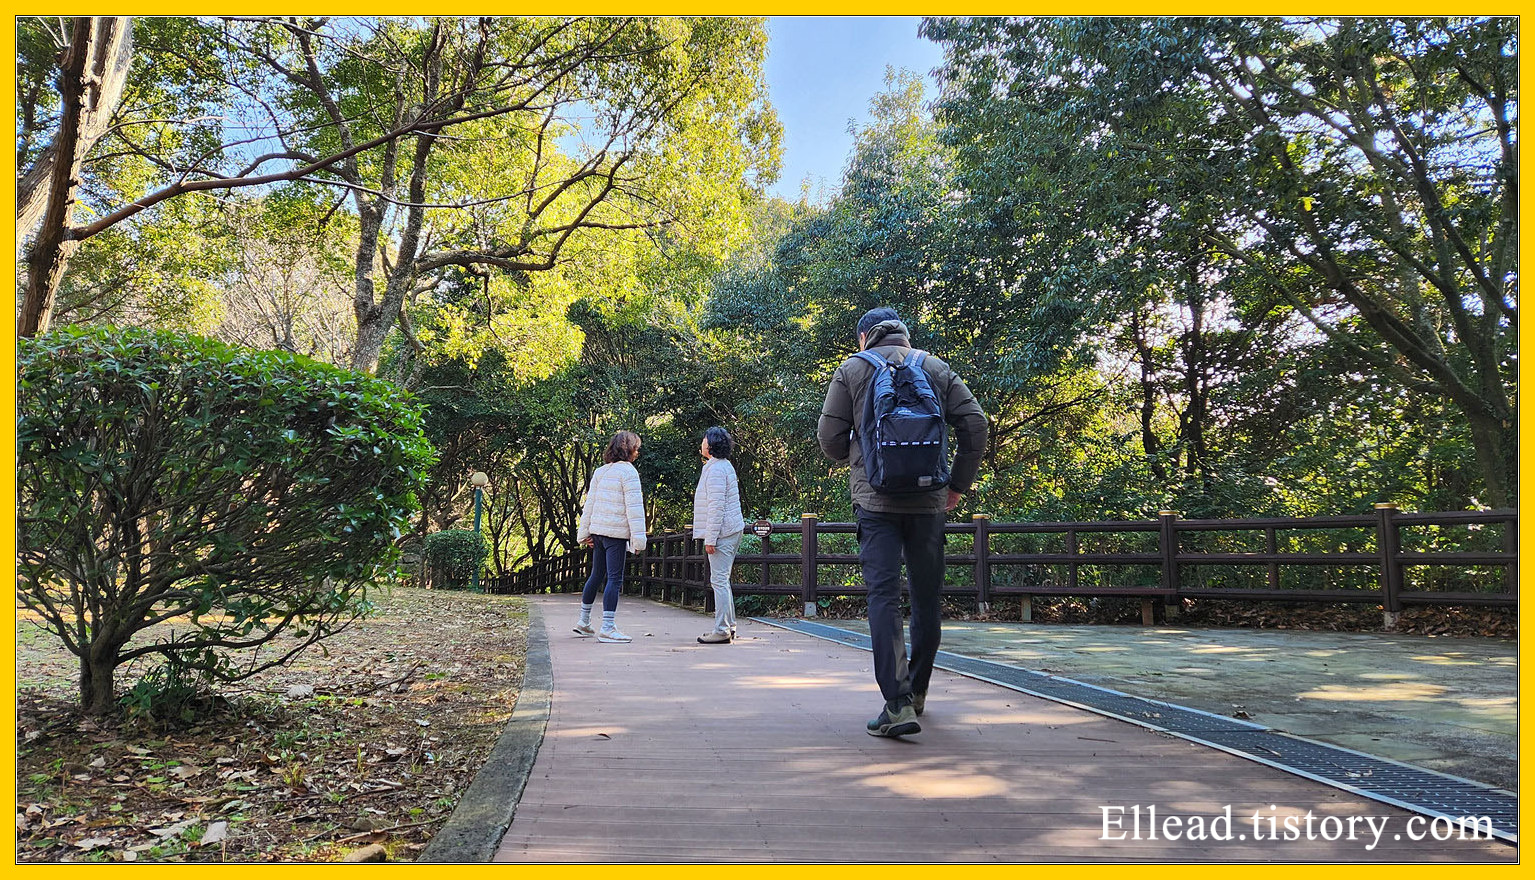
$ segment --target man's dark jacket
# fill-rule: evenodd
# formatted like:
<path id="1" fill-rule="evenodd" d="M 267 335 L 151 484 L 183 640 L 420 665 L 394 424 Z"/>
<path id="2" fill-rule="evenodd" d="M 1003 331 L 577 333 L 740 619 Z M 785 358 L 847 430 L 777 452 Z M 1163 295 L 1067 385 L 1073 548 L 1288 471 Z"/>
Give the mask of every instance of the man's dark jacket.
<path id="1" fill-rule="evenodd" d="M 948 488 L 963 493 L 970 490 L 978 472 L 987 437 L 987 421 L 982 409 L 962 379 L 942 360 L 930 354 L 921 362 L 933 391 L 943 406 L 945 420 L 953 426 L 955 455 L 949 487 L 919 493 L 897 495 L 877 492 L 870 486 L 863 463 L 861 445 L 853 439 L 850 431 L 861 431 L 866 399 L 874 367 L 858 356 L 848 358 L 833 375 L 818 424 L 817 435 L 822 452 L 833 461 L 850 463 L 850 486 L 853 503 L 866 510 L 899 513 L 940 513 L 945 510 Z M 871 328 L 866 337 L 870 351 L 891 361 L 902 361 L 912 350 L 902 323 L 888 320 Z"/>

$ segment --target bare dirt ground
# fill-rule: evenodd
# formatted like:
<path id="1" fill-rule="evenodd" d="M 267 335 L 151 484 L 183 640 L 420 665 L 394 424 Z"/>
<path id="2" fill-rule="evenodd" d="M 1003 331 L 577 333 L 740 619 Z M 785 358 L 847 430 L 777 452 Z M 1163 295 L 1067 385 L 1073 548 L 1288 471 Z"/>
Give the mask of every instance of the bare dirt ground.
<path id="1" fill-rule="evenodd" d="M 526 606 L 518 598 L 397 587 L 370 595 L 378 610 L 297 657 L 293 664 L 219 690 L 190 721 L 94 720 L 77 714 L 76 659 L 20 609 L 17 633 L 18 739 L 17 860 L 24 862 L 180 862 L 335 861 L 368 844 L 381 844 L 392 861 L 410 861 L 440 827 L 479 768 L 516 704 L 526 644 Z M 142 668 L 123 674 L 117 692 L 125 693 Z"/>

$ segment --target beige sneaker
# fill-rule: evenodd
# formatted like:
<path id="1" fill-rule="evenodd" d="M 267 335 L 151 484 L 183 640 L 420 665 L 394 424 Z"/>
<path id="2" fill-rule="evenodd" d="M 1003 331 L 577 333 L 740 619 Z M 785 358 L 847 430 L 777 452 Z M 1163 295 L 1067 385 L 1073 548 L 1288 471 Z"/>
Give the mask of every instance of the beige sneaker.
<path id="1" fill-rule="evenodd" d="M 596 635 L 596 631 L 590 624 L 584 623 L 578 623 L 573 627 L 573 631 L 579 636 L 589 636 Z"/>
<path id="2" fill-rule="evenodd" d="M 918 733 L 922 730 L 916 719 L 916 714 L 910 703 L 904 703 L 893 713 L 887 703 L 878 716 L 867 723 L 867 731 L 871 736 L 888 737 L 899 737 Z"/>
<path id="3" fill-rule="evenodd" d="M 731 642 L 731 635 L 727 632 L 722 632 L 714 631 L 697 638 L 697 642 L 705 644 L 727 644 Z"/>

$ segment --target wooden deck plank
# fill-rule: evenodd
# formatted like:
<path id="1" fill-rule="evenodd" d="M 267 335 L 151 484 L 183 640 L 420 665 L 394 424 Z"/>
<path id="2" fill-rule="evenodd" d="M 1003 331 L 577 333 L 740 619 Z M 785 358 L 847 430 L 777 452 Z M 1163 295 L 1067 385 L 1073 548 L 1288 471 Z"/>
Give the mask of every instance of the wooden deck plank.
<path id="1" fill-rule="evenodd" d="M 923 732 L 902 742 L 868 737 L 862 727 L 880 704 L 867 653 L 743 620 L 743 639 L 726 647 L 694 643 L 708 622 L 697 613 L 625 598 L 619 624 L 637 638 L 628 645 L 602 644 L 565 633 L 576 611 L 573 596 L 539 598 L 550 635 L 555 689 L 548 731 L 510 828 L 497 851 L 497 861 L 815 862 L 962 861 L 1512 861 L 1517 850 L 1498 842 L 1390 840 L 1412 814 L 1178 739 L 940 671 L 935 676 Z M 1388 833 L 1372 851 L 1367 831 L 1356 841 L 1102 841 L 1102 806 L 1156 805 L 1160 813 L 1213 818 L 1231 804 L 1238 832 L 1249 831 L 1246 817 L 1277 804 L 1280 815 L 1386 817 Z"/>

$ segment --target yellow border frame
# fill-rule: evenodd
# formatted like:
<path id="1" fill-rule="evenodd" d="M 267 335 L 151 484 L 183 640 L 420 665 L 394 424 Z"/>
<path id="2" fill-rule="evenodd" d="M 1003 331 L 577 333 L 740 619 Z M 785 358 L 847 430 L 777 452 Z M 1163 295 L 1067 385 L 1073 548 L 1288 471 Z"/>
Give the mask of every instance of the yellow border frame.
<path id="1" fill-rule="evenodd" d="M 975 2 L 939 11 L 932 2 L 838 3 L 802 3 L 718 4 L 697 2 L 627 3 L 606 0 L 577 4 L 555 3 L 530 9 L 534 4 L 453 3 L 455 14 L 687 14 L 804 15 L 877 15 L 968 14 L 1119 14 L 1123 15 L 1232 14 L 1231 2 L 1174 2 L 1135 4 L 1121 1 L 1068 4 Z M 1447 14 L 1446 3 L 1400 2 L 1329 3 L 1314 1 L 1282 4 L 1284 14 L 1353 15 L 1409 15 L 1468 14 L 1461 10 Z M 769 877 L 781 869 L 773 866 L 716 867 L 712 866 L 628 866 L 606 869 L 641 878 L 699 877 L 724 870 L 744 880 Z M 128 2 L 72 9 L 69 14 L 217 15 L 205 2 Z M 1452 870 L 1494 874 L 1514 870 L 1514 866 L 1418 866 L 1346 865 L 1351 875 L 1399 880 Z M 491 872 L 528 871 L 524 866 L 448 866 L 402 865 L 372 869 L 428 876 L 491 876 Z M 389 0 L 373 4 L 350 2 L 317 4 L 336 14 L 381 15 L 420 15 L 420 5 Z M 793 867 L 795 877 L 871 878 L 903 869 L 860 866 Z M 0 552 L 15 565 L 15 473 L 6 468 L 3 486 L 8 499 L 6 527 L 0 531 Z M 316 13 L 312 5 L 292 3 L 246 2 L 213 6 L 249 13 Z M 1134 870 L 1156 876 L 1224 874 L 1231 869 L 1220 865 L 1137 866 Z M 980 877 L 1021 876 L 1021 871 L 1058 873 L 1060 867 L 970 866 L 945 870 Z M 10 742 L 16 738 L 14 657 L 0 672 L 0 683 L 12 698 L 12 711 L 6 714 L 5 730 Z M 18 868 L 30 875 L 53 876 L 104 870 L 102 866 L 25 865 Z M 16 791 L 16 758 L 13 750 L 0 750 L 0 777 L 13 802 Z M 1519 418 L 1520 474 L 1528 474 L 1535 460 L 1529 441 L 1528 419 Z M 1474 15 L 1521 15 L 1524 5 L 1505 1 L 1475 5 Z M 56 6 L 34 0 L 13 6 L 12 15 L 58 14 Z M 207 869 L 196 865 L 119 865 L 116 870 L 184 872 Z M 15 376 L 15 315 L 12 311 L 10 343 L 0 354 L 6 376 Z M 232 878 L 254 877 L 270 865 L 221 865 L 220 873 Z M 6 150 L 9 172 L 3 179 L 6 204 L 15 205 L 15 152 Z M 1296 867 L 1279 865 L 1241 865 L 1240 870 L 1264 876 L 1290 875 Z M 15 426 L 16 403 L 14 381 L 1 394 L 5 424 Z M 532 868 L 539 876 L 576 876 L 583 867 L 539 866 Z M 1095 874 L 1126 869 L 1122 864 L 1064 867 L 1072 874 Z M 301 874 L 347 869 L 319 865 L 284 865 L 282 873 Z M 5 79 L 4 100 L 14 117 L 15 69 L 10 66 Z M 0 430 L 0 449 L 6 460 L 15 461 L 15 435 Z M 0 46 L 14 59 L 15 27 L 0 31 Z M 1530 387 L 1535 365 L 1521 358 L 1518 386 Z M 1520 650 L 1520 693 L 1528 676 L 1528 639 Z M 1535 527 L 1521 518 L 1519 529 L 1520 546 L 1529 546 Z M 1527 632 L 1535 609 L 1522 602 L 1519 615 L 1520 629 Z M 6 210 L 2 220 L 10 241 L 15 237 L 14 210 Z M 1521 226 L 1530 230 L 1532 213 L 1528 199 L 1521 204 Z M 1520 789 L 1529 792 L 1530 771 L 1521 763 Z M 1528 824 L 1532 809 L 1522 802 L 1520 812 L 1521 826 Z M 1532 580 L 1528 568 L 1519 577 L 1521 594 Z M 8 833 L 13 864 L 17 834 L 13 825 Z M 1521 179 L 1529 164 L 1526 150 L 1520 160 Z M 1529 248 L 1521 242 L 1521 264 Z"/>

